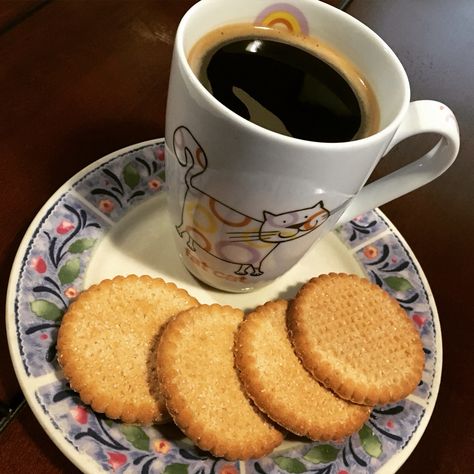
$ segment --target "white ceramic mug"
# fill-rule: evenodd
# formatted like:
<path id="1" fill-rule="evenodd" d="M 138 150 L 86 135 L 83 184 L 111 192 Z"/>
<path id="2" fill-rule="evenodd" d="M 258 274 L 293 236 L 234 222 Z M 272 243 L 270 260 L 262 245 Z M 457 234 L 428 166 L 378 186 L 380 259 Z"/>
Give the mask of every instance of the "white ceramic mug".
<path id="1" fill-rule="evenodd" d="M 322 2 L 311 0 L 292 0 L 287 3 L 250 0 L 202 0 L 188 11 L 179 25 L 175 42 L 169 88 L 166 121 L 166 178 L 169 189 L 169 206 L 171 218 L 176 228 L 176 241 L 182 261 L 191 273 L 209 285 L 228 291 L 248 291 L 267 284 L 290 269 L 316 241 L 338 224 L 422 186 L 443 173 L 456 158 L 459 146 L 459 131 L 455 117 L 447 106 L 435 101 L 410 102 L 409 83 L 403 67 L 391 49 L 370 29 L 349 15 Z M 310 35 L 325 41 L 350 59 L 367 78 L 375 94 L 380 109 L 380 127 L 377 133 L 362 139 L 339 143 L 321 143 L 292 138 L 273 132 L 247 121 L 224 106 L 200 83 L 188 64 L 187 57 L 191 48 L 202 36 L 218 27 L 228 24 L 259 21 L 268 26 L 277 23 L 279 16 L 294 23 L 305 19 Z M 440 141 L 430 152 L 406 166 L 368 185 L 364 185 L 379 160 L 394 146 L 406 137 L 431 131 L 440 135 Z"/>

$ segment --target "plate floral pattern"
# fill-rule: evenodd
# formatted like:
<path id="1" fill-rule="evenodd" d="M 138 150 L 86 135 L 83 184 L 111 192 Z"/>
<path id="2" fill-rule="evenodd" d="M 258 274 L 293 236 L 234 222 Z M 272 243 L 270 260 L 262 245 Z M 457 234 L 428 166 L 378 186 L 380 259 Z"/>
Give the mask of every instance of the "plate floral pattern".
<path id="1" fill-rule="evenodd" d="M 371 211 L 336 229 L 335 233 L 364 270 L 367 277 L 391 293 L 407 312 L 420 332 L 426 356 L 423 378 L 414 394 L 399 403 L 375 408 L 368 421 L 358 432 L 339 442 L 319 443 L 293 437 L 268 457 L 244 462 L 231 462 L 211 456 L 195 447 L 172 425 L 145 427 L 118 423 L 90 410 L 67 385 L 56 362 L 55 345 L 57 330 L 67 306 L 83 288 L 84 273 L 100 239 L 136 204 L 166 190 L 163 139 L 123 149 L 100 160 L 71 179 L 44 206 L 28 231 L 21 245 L 12 271 L 7 301 L 7 326 L 10 348 L 17 375 L 29 403 L 48 434 L 71 460 L 86 472 L 98 472 L 188 474 L 281 473 L 353 474 L 381 471 L 394 472 L 410 454 L 426 427 L 436 399 L 441 373 L 441 337 L 438 316 L 428 284 L 410 249 L 393 226 L 379 210 Z"/>

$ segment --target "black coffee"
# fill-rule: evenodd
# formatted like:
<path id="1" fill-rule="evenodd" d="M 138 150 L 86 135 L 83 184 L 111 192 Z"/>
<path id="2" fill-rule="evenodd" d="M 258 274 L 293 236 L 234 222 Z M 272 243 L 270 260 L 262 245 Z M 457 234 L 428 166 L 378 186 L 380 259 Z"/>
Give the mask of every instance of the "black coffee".
<path id="1" fill-rule="evenodd" d="M 328 62 L 320 58 L 315 52 L 320 46 L 313 41 L 314 50 L 285 42 L 270 35 L 242 37 L 232 37 L 236 32 L 230 29 L 228 34 L 224 28 L 220 36 L 217 31 L 192 53 L 190 63 L 199 79 L 210 92 L 224 105 L 246 119 L 270 130 L 297 138 L 321 142 L 343 142 L 369 135 L 374 132 L 372 124 L 374 120 L 366 109 L 368 101 L 355 92 L 361 79 L 351 71 L 344 75 Z M 348 68 L 343 58 L 339 69 Z M 357 87 L 351 86 L 348 77 Z"/>

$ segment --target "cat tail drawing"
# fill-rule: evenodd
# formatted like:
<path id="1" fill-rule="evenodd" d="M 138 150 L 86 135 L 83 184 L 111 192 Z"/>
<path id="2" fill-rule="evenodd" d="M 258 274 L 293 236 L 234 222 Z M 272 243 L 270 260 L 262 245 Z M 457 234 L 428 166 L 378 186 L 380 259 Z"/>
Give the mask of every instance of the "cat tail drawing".
<path id="1" fill-rule="evenodd" d="M 204 172 L 207 166 L 207 158 L 205 152 L 189 130 L 189 129 L 183 126 L 179 126 L 175 131 L 173 137 L 173 143 L 174 153 L 180 165 L 187 168 L 185 176 L 185 182 L 188 188 L 192 187 L 192 179 L 196 176 Z"/>

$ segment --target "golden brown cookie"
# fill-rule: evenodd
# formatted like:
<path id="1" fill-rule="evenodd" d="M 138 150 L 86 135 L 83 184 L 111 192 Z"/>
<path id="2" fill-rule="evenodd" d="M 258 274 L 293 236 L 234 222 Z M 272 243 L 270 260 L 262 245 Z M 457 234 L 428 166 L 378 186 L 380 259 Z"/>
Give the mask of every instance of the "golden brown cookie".
<path id="1" fill-rule="evenodd" d="M 198 301 L 183 290 L 158 278 L 131 275 L 126 277 L 119 276 L 111 280 L 105 280 L 81 293 L 76 301 L 72 303 L 63 318 L 58 334 L 57 348 L 59 362 L 72 388 L 78 392 L 82 401 L 110 418 L 118 418 L 128 423 L 157 423 L 169 420 L 164 400 L 156 390 L 155 358 L 154 354 L 157 334 L 164 323 L 172 316 L 179 312 L 198 305 Z"/>
<path id="2" fill-rule="evenodd" d="M 370 407 L 355 404 L 339 398 L 320 384 L 305 370 L 293 349 L 286 327 L 286 318 L 287 302 L 283 300 L 267 303 L 248 315 L 240 326 L 237 335 L 235 349 L 235 359 L 240 378 L 246 390 L 257 406 L 276 422 L 293 433 L 315 440 L 333 440 L 342 438 L 356 431 L 367 420 L 370 413 Z"/>
<path id="3" fill-rule="evenodd" d="M 230 460 L 256 458 L 266 455 L 282 442 L 283 436 L 264 415 L 253 404 L 245 395 L 234 367 L 233 347 L 235 333 L 244 316 L 242 311 L 230 307 L 215 305 L 203 305 L 181 313 L 170 320 L 163 330 L 159 341 L 157 353 L 157 365 L 160 388 L 165 397 L 167 407 L 175 422 L 188 437 L 202 449 L 210 451 L 213 455 Z"/>
<path id="4" fill-rule="evenodd" d="M 364 278 L 353 275 L 331 273 L 312 279 L 301 288 L 296 297 L 290 304 L 287 316 L 287 323 L 295 350 L 305 366 L 314 377 L 341 397 L 354 402 L 370 405 L 389 403 L 402 399 L 414 390 L 421 378 L 424 365 L 424 355 L 420 337 L 412 322 L 396 300 L 381 288 Z"/>

